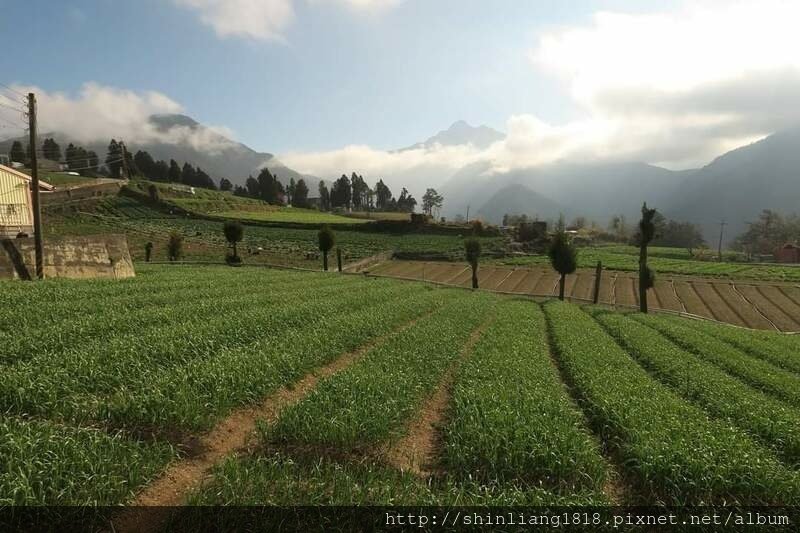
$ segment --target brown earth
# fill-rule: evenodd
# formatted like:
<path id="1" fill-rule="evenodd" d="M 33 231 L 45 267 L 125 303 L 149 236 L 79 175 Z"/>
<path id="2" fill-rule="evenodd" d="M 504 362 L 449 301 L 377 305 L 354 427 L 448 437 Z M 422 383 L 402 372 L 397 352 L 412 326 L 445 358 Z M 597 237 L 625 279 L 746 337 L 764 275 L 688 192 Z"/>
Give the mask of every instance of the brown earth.
<path id="1" fill-rule="evenodd" d="M 650 309 L 690 314 L 747 328 L 786 331 L 800 331 L 800 285 L 776 282 L 736 281 L 698 277 L 677 276 L 671 277 L 660 276 L 650 293 L 649 304 Z M 558 294 L 558 275 L 553 270 L 543 267 L 518 268 L 492 265 L 479 269 L 479 283 L 482 288 L 499 292 L 532 296 L 551 297 Z M 456 263 L 407 261 L 388 261 L 371 268 L 370 275 L 422 280 L 422 272 L 426 273 L 425 281 L 465 287 L 470 285 L 471 273 L 464 264 Z M 638 307 L 638 279 L 632 272 L 603 271 L 599 294 L 599 304 L 633 308 Z M 580 270 L 567 277 L 565 294 L 572 300 L 589 302 L 594 292 L 595 270 Z"/>

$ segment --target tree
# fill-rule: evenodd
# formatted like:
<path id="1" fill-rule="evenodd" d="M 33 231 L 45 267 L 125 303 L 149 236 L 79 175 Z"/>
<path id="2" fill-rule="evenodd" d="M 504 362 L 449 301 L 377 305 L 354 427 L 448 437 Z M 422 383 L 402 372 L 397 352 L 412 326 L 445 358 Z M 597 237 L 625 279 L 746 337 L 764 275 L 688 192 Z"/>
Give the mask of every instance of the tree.
<path id="1" fill-rule="evenodd" d="M 428 188 L 422 199 L 422 205 L 423 213 L 427 214 L 435 218 L 434 209 L 438 214 L 438 210 L 443 206 L 443 198 L 434 188 Z"/>
<path id="2" fill-rule="evenodd" d="M 691 256 L 694 249 L 705 245 L 705 241 L 699 228 L 692 223 L 669 220 L 660 227 L 657 226 L 656 236 L 651 244 L 657 246 L 686 248 Z"/>
<path id="3" fill-rule="evenodd" d="M 318 243 L 320 251 L 323 253 L 323 267 L 325 271 L 328 271 L 328 254 L 335 244 L 335 234 L 327 225 L 321 228 L 318 234 Z"/>
<path id="4" fill-rule="evenodd" d="M 153 247 L 153 243 L 148 241 L 145 245 L 145 258 L 146 262 L 150 262 Z"/>
<path id="5" fill-rule="evenodd" d="M 186 185 L 195 186 L 197 179 L 197 172 L 191 164 L 185 162 L 182 168 L 180 182 Z"/>
<path id="6" fill-rule="evenodd" d="M 53 161 L 60 161 L 62 156 L 60 147 L 53 138 L 48 138 L 43 141 L 42 151 L 44 158 Z"/>
<path id="7" fill-rule="evenodd" d="M 12 162 L 25 163 L 26 161 L 26 153 L 24 147 L 20 141 L 13 141 L 9 154 L 10 159 Z"/>
<path id="8" fill-rule="evenodd" d="M 767 209 L 762 211 L 756 221 L 747 223 L 747 229 L 734 240 L 734 248 L 750 254 L 757 254 L 764 255 L 773 253 L 785 243 L 796 241 L 800 235 L 800 215 L 790 215 L 785 217 L 774 211 Z"/>
<path id="9" fill-rule="evenodd" d="M 342 175 L 339 179 L 335 181 L 330 193 L 330 202 L 332 207 L 334 208 L 341 207 L 339 208 L 349 209 L 351 205 L 352 195 L 351 183 L 349 178 L 345 175 Z"/>
<path id="10" fill-rule="evenodd" d="M 250 175 L 246 181 L 245 186 L 248 196 L 255 198 L 260 198 L 260 188 L 258 180 L 257 180 Z"/>
<path id="11" fill-rule="evenodd" d="M 624 215 L 615 215 L 611 220 L 609 224 L 609 230 L 615 237 L 618 242 L 623 242 L 628 240 L 628 232 L 627 228 L 626 219 Z"/>
<path id="12" fill-rule="evenodd" d="M 397 210 L 403 212 L 413 213 L 417 204 L 416 199 L 410 194 L 406 188 L 403 188 L 400 196 L 397 200 Z"/>
<path id="13" fill-rule="evenodd" d="M 295 185 L 294 192 L 292 198 L 292 204 L 294 207 L 303 208 L 308 207 L 308 197 L 309 191 L 308 187 L 303 179 L 299 179 Z"/>
<path id="14" fill-rule="evenodd" d="M 465 240 L 465 258 L 470 265 L 472 270 L 472 289 L 478 289 L 478 278 L 477 274 L 478 270 L 478 265 L 481 254 L 481 242 L 475 237 Z"/>
<path id="15" fill-rule="evenodd" d="M 160 201 L 160 197 L 158 188 L 155 184 L 150 184 L 148 187 L 148 194 L 149 198 L 152 202 L 156 203 Z"/>
<path id="16" fill-rule="evenodd" d="M 389 204 L 392 199 L 392 194 L 389 188 L 384 183 L 381 178 L 375 187 L 375 202 L 376 208 L 380 211 L 386 211 Z"/>
<path id="17" fill-rule="evenodd" d="M 647 290 L 654 286 L 654 274 L 647 264 L 647 248 L 649 244 L 655 236 L 656 228 L 654 221 L 656 214 L 656 209 L 649 209 L 645 201 L 642 208 L 642 218 L 639 223 L 638 245 L 640 249 L 639 266 L 639 292 L 640 310 L 643 314 L 648 312 L 647 297 Z"/>
<path id="18" fill-rule="evenodd" d="M 87 159 L 87 163 L 88 167 L 87 172 L 94 175 L 98 173 L 99 168 L 99 157 L 97 153 L 93 151 L 89 150 L 86 154 Z"/>
<path id="19" fill-rule="evenodd" d="M 168 180 L 170 182 L 176 183 L 180 183 L 182 174 L 181 169 L 177 162 L 172 158 L 169 163 Z"/>
<path id="20" fill-rule="evenodd" d="M 233 189 L 233 185 L 231 181 L 226 178 L 222 177 L 220 181 L 219 190 L 225 192 L 232 191 Z"/>
<path id="21" fill-rule="evenodd" d="M 145 178 L 152 179 L 156 178 L 157 170 L 155 161 L 149 153 L 145 151 L 140 150 L 133 156 L 133 161 L 136 167 L 142 174 Z"/>
<path id="22" fill-rule="evenodd" d="M 227 221 L 224 225 L 223 229 L 226 240 L 231 245 L 233 252 L 232 256 L 226 258 L 229 263 L 237 264 L 242 262 L 238 255 L 237 247 L 237 243 L 242 241 L 244 233 L 244 228 L 241 223 L 233 221 Z"/>
<path id="23" fill-rule="evenodd" d="M 182 255 L 183 249 L 183 235 L 175 231 L 170 233 L 167 245 L 167 249 L 168 257 L 169 261 L 175 261 L 179 260 Z"/>
<path id="24" fill-rule="evenodd" d="M 204 171 L 198 166 L 196 170 L 195 181 L 195 186 L 203 188 L 212 190 L 216 190 L 216 185 L 213 179 Z"/>
<path id="25" fill-rule="evenodd" d="M 287 188 L 287 203 L 294 206 L 294 202 L 293 202 L 296 185 L 296 183 L 293 177 L 292 177 Z"/>
<path id="26" fill-rule="evenodd" d="M 320 197 L 319 203 L 320 205 L 320 209 L 324 211 L 328 211 L 331 209 L 330 194 L 325 182 L 321 180 L 318 186 L 318 190 Z"/>
<path id="27" fill-rule="evenodd" d="M 559 287 L 559 298 L 564 301 L 566 276 L 575 272 L 577 265 L 577 252 L 568 235 L 563 229 L 559 229 L 554 235 L 551 242 L 548 250 L 548 254 L 552 267 L 560 274 Z"/>
<path id="28" fill-rule="evenodd" d="M 258 187 L 258 197 L 262 200 L 270 204 L 275 205 L 279 204 L 284 193 L 283 185 L 270 173 L 269 169 L 265 167 L 260 172 L 256 180 Z M 250 189 L 249 183 L 247 188 Z"/>
<path id="29" fill-rule="evenodd" d="M 107 151 L 107 155 L 105 161 L 106 166 L 109 172 L 112 177 L 119 177 L 121 176 L 120 172 L 122 167 L 122 149 L 115 139 L 111 139 Z"/>

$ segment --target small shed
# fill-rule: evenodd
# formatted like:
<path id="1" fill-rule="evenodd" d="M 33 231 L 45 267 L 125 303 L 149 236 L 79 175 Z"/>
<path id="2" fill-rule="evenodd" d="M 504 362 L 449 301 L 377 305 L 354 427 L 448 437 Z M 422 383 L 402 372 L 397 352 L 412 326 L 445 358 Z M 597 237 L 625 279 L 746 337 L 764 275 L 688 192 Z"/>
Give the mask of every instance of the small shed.
<path id="1" fill-rule="evenodd" d="M 775 252 L 775 260 L 779 263 L 800 263 L 800 246 L 791 243 L 787 243 Z"/>
<path id="2" fill-rule="evenodd" d="M 0 238 L 15 237 L 21 232 L 31 234 L 33 225 L 33 212 L 30 186 L 32 178 L 28 175 L 15 169 L 0 164 Z M 40 190 L 52 191 L 55 187 L 40 181 Z"/>

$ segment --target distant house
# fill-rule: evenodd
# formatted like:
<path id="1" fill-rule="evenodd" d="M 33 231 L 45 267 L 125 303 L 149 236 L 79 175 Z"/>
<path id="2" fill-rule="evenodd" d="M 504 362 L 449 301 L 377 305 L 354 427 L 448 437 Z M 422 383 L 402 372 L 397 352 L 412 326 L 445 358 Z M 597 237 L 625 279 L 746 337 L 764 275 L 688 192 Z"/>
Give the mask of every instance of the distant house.
<path id="1" fill-rule="evenodd" d="M 30 188 L 31 177 L 19 171 L 0 164 L 0 238 L 14 237 L 21 233 L 32 234 L 33 212 Z M 40 181 L 40 190 L 50 191 L 55 190 L 53 186 Z"/>
<path id="2" fill-rule="evenodd" d="M 787 243 L 775 252 L 775 261 L 779 263 L 800 263 L 800 246 L 794 245 L 796 244 Z"/>

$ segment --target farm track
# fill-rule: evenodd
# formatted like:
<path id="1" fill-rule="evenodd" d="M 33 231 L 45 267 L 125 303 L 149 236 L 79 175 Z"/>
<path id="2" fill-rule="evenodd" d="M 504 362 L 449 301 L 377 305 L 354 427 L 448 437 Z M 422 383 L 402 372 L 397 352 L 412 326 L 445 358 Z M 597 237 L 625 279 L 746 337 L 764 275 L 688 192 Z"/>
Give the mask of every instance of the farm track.
<path id="1" fill-rule="evenodd" d="M 683 276 L 671 276 L 666 279 L 657 279 L 655 288 L 650 291 L 650 309 L 689 314 L 746 328 L 785 331 L 800 331 L 800 310 L 800 287 L 778 282 L 744 282 L 737 286 L 737 281 Z M 531 296 L 552 297 L 558 295 L 558 275 L 548 268 L 518 268 L 492 265 L 479 268 L 479 286 L 485 290 Z M 599 303 L 615 306 L 634 308 L 638 306 L 638 286 L 636 277 L 629 272 L 605 271 L 600 286 Z M 470 268 L 458 263 L 426 262 L 423 271 L 436 274 L 425 279 L 440 284 L 466 287 L 470 286 Z M 422 262 L 393 260 L 377 265 L 370 273 L 376 276 L 416 280 L 423 269 Z M 565 295 L 572 300 L 590 301 L 593 294 L 595 274 L 589 270 L 582 270 L 566 277 Z"/>
<path id="2" fill-rule="evenodd" d="M 332 362 L 310 373 L 292 385 L 279 388 L 257 406 L 250 406 L 237 410 L 220 422 L 210 431 L 198 439 L 198 452 L 192 456 L 174 463 L 156 480 L 141 490 L 131 504 L 132 508 L 126 509 L 112 520 L 114 530 L 120 532 L 159 531 L 171 515 L 170 507 L 181 506 L 190 491 L 200 485 L 208 476 L 213 467 L 230 455 L 247 451 L 258 421 L 273 423 L 284 409 L 301 401 L 313 391 L 319 382 L 351 366 L 365 353 L 410 328 L 433 313 L 429 312 L 410 321 L 391 332 L 367 343 L 356 350 L 345 354 Z M 154 511 L 143 507 L 161 507 L 161 511 Z"/>
<path id="3" fill-rule="evenodd" d="M 463 347 L 458 359 L 446 372 L 435 391 L 424 403 L 419 411 L 419 417 L 411 423 L 405 436 L 387 450 L 384 454 L 388 464 L 401 471 L 410 472 L 419 477 L 426 478 L 434 474 L 438 450 L 441 438 L 439 430 L 445 419 L 450 404 L 452 389 L 458 368 L 465 359 L 472 355 L 475 346 L 484 332 L 494 319 L 490 317 L 474 330 Z"/>

